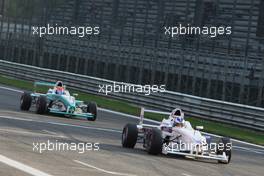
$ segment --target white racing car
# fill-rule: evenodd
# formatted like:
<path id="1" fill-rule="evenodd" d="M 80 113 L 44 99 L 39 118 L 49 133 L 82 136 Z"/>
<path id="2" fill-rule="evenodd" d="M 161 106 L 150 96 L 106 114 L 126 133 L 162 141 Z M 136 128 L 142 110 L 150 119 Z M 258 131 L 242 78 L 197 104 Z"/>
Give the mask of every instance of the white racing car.
<path id="1" fill-rule="evenodd" d="M 215 160 L 221 163 L 228 164 L 231 159 L 231 154 L 232 144 L 229 138 L 221 138 L 219 142 L 215 143 L 211 142 L 211 136 L 203 136 L 200 131 L 203 129 L 203 126 L 197 126 L 194 130 L 189 122 L 184 120 L 184 113 L 180 109 L 176 109 L 171 112 L 173 113 L 162 112 L 150 110 L 146 110 L 142 107 L 140 117 L 140 121 L 138 125 L 134 124 L 129 124 L 125 125 L 122 135 L 122 146 L 126 148 L 134 148 L 136 143 L 143 143 L 143 147 L 146 149 L 149 154 L 157 155 L 161 153 L 166 154 L 170 154 L 181 155 L 189 158 L 198 159 L 204 159 Z M 143 123 L 144 116 L 144 112 L 159 113 L 159 114 L 170 115 L 168 119 L 163 119 L 160 125 L 151 125 Z"/>

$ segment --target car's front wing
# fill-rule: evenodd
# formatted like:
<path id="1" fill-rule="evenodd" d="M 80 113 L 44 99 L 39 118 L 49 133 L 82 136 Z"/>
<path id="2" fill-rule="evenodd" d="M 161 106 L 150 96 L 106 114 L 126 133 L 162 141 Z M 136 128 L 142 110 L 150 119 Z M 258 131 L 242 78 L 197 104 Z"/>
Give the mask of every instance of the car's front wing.
<path id="1" fill-rule="evenodd" d="M 73 112 L 73 113 L 61 111 L 57 110 L 58 109 L 49 108 L 49 112 L 51 113 L 64 115 L 67 116 L 76 117 L 88 119 L 89 118 L 94 118 L 94 115 L 90 113 L 81 113 Z"/>
<path id="2" fill-rule="evenodd" d="M 193 153 L 192 151 L 188 152 L 182 152 L 177 150 L 173 150 L 167 149 L 162 151 L 163 154 L 171 154 L 180 155 L 196 159 L 205 159 L 216 160 L 226 162 L 228 161 L 228 159 L 225 153 L 224 151 L 223 154 L 224 155 L 219 155 L 211 153 L 206 153 L 202 154 L 198 153 Z"/>

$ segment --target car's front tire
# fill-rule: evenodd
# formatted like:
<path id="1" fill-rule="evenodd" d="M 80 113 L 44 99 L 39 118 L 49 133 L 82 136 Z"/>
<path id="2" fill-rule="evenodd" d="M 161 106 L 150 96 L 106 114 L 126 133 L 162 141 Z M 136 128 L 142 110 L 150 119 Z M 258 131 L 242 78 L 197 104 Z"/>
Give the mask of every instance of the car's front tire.
<path id="1" fill-rule="evenodd" d="M 94 102 L 90 102 L 87 106 L 87 112 L 93 114 L 93 118 L 87 118 L 87 120 L 91 121 L 95 121 L 97 117 L 97 104 Z"/>
<path id="2" fill-rule="evenodd" d="M 153 128 L 148 136 L 146 140 L 146 149 L 149 154 L 156 155 L 160 154 L 162 151 L 163 141 L 162 137 L 161 132 L 159 129 Z"/>
<path id="3" fill-rule="evenodd" d="M 45 96 L 41 96 L 37 99 L 36 106 L 36 113 L 39 114 L 43 114 L 47 112 L 47 100 Z"/>
<path id="4" fill-rule="evenodd" d="M 21 97 L 20 100 L 20 109 L 24 111 L 28 111 L 30 109 L 32 101 L 32 97 L 31 97 L 30 93 L 28 93 L 24 92 Z"/>
<path id="5" fill-rule="evenodd" d="M 123 128 L 122 137 L 122 146 L 125 148 L 134 148 L 134 147 L 137 142 L 138 134 L 138 130 L 136 125 L 134 124 L 128 124 Z"/>
<path id="6" fill-rule="evenodd" d="M 218 144 L 218 145 L 220 144 L 222 145 L 223 143 L 224 147 L 223 150 L 219 150 L 219 145 L 217 149 L 217 154 L 219 155 L 223 155 L 224 151 L 226 155 L 228 160 L 226 161 L 218 160 L 218 163 L 226 164 L 230 163 L 232 154 L 231 150 L 232 144 L 230 138 L 224 137 L 225 138 L 221 138 Z M 231 146 L 230 148 L 226 146 L 229 146 L 227 145 Z"/>

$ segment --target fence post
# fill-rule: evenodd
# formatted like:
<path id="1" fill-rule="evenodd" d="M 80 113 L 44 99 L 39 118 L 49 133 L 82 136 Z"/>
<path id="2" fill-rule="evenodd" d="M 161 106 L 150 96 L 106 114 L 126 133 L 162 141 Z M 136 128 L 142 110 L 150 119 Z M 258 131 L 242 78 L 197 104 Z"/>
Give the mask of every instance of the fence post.
<path id="1" fill-rule="evenodd" d="M 2 0 L 1 9 L 1 11 L 0 16 L 1 14 L 3 18 L 5 15 L 5 0 Z"/>
<path id="2" fill-rule="evenodd" d="M 261 106 L 263 102 L 262 103 L 263 99 L 264 94 L 263 96 L 264 82 L 264 57 L 262 57 L 262 73 L 260 75 L 259 80 L 260 78 L 259 82 L 260 82 L 258 89 L 258 93 L 257 106 Z"/>

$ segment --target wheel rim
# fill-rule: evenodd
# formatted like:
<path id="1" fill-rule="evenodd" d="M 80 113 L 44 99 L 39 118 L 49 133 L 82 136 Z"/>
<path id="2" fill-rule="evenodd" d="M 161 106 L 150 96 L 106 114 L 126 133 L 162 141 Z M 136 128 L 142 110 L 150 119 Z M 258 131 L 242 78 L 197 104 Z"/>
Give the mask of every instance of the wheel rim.
<path id="1" fill-rule="evenodd" d="M 154 135 L 150 134 L 149 139 L 147 141 L 147 145 L 148 151 L 151 147 L 152 141 L 153 136 Z"/>
<path id="2" fill-rule="evenodd" d="M 127 137 L 127 132 L 128 128 L 125 128 L 125 129 L 122 135 L 122 139 L 123 143 L 124 143 Z"/>
<path id="3" fill-rule="evenodd" d="M 230 159 L 230 155 L 226 155 L 227 159 L 227 163 L 229 163 Z"/>
<path id="4" fill-rule="evenodd" d="M 39 106 L 39 101 L 37 101 L 36 103 L 36 107 L 38 110 Z"/>
<path id="5" fill-rule="evenodd" d="M 22 105 L 24 101 L 23 102 L 23 98 L 21 98 L 20 103 Z"/>

